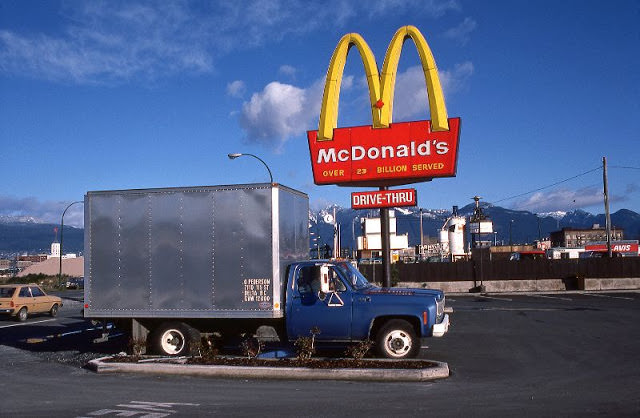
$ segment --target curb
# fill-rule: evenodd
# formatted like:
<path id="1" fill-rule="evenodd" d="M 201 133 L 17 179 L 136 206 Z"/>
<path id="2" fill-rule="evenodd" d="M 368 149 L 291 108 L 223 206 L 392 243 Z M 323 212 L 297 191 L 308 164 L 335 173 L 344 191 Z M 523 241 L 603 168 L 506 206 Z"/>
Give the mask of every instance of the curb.
<path id="1" fill-rule="evenodd" d="M 368 369 L 364 368 L 354 369 L 347 368 L 341 369 L 318 369 L 298 367 L 231 366 L 209 365 L 198 365 L 135 363 L 121 363 L 105 362 L 109 357 L 104 357 L 90 361 L 87 365 L 89 369 L 97 373 L 139 373 L 146 374 L 196 376 L 206 377 L 300 380 L 330 380 L 363 381 L 406 382 L 421 382 L 445 378 L 449 377 L 449 368 L 446 362 L 431 361 L 437 366 L 424 369 Z"/>

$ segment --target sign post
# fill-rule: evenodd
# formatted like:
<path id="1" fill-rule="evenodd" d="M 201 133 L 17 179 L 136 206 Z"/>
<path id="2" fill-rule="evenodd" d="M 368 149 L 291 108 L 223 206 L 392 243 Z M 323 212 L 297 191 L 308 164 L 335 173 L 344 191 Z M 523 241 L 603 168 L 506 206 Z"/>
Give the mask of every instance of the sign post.
<path id="1" fill-rule="evenodd" d="M 391 260 L 390 237 L 389 222 L 390 224 L 389 215 L 389 207 L 380 207 L 381 233 L 382 254 L 383 276 L 383 287 L 391 287 Z M 379 191 L 386 191 L 388 187 L 381 187 Z"/>

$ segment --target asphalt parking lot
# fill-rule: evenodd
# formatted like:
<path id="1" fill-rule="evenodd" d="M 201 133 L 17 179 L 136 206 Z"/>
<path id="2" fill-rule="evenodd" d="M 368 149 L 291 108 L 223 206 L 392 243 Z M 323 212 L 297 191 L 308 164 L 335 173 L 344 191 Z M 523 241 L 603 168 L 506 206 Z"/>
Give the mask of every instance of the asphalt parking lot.
<path id="1" fill-rule="evenodd" d="M 158 416 L 200 416 L 223 415 L 246 416 L 408 415 L 467 416 L 637 416 L 640 412 L 640 393 L 637 382 L 640 375 L 640 335 L 637 330 L 640 319 L 640 292 L 604 293 L 576 293 L 513 295 L 448 295 L 448 305 L 454 308 L 451 331 L 443 338 L 430 340 L 429 347 L 421 352 L 421 357 L 447 362 L 453 374 L 447 379 L 426 383 L 400 383 L 288 381 L 125 375 L 97 375 L 80 367 L 87 359 L 122 348 L 126 343 L 124 336 L 114 338 L 110 343 L 95 345 L 89 341 L 100 331 L 80 317 L 81 302 L 66 303 L 58 318 L 33 317 L 25 324 L 0 321 L 0 381 L 15 395 L 4 400 L 2 414 L 21 415 L 24 403 L 30 403 L 30 416 L 79 416 L 131 414 L 145 410 Z M 74 395 L 60 397 L 60 391 Z M 332 397 L 324 396 L 330 388 Z M 40 402 L 33 402 L 35 392 Z"/>

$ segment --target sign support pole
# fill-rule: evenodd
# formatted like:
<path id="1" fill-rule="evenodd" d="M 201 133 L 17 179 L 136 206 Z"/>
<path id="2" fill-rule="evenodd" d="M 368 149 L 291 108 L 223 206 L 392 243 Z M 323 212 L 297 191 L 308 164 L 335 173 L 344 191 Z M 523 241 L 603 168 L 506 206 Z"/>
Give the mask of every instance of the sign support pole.
<path id="1" fill-rule="evenodd" d="M 391 287 L 391 261 L 390 238 L 390 225 L 389 208 L 384 207 L 380 209 L 381 230 L 382 252 L 383 278 L 382 285 L 386 288 Z M 386 187 L 380 187 L 381 192 L 389 189 Z"/>

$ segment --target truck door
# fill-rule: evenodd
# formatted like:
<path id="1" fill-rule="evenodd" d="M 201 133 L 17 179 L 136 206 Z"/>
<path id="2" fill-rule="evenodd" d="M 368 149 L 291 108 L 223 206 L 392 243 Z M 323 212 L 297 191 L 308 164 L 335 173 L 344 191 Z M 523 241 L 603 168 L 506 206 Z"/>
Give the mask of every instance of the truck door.
<path id="1" fill-rule="evenodd" d="M 294 278 L 295 282 L 287 319 L 287 329 L 290 340 L 302 336 L 311 336 L 310 330 L 315 327 L 319 327 L 320 333 L 315 338 L 319 340 L 351 340 L 352 302 L 352 293 L 342 280 L 337 270 L 332 266 L 311 265 L 298 267 Z M 328 274 L 329 286 L 329 292 L 322 292 L 321 279 L 321 273 Z"/>

